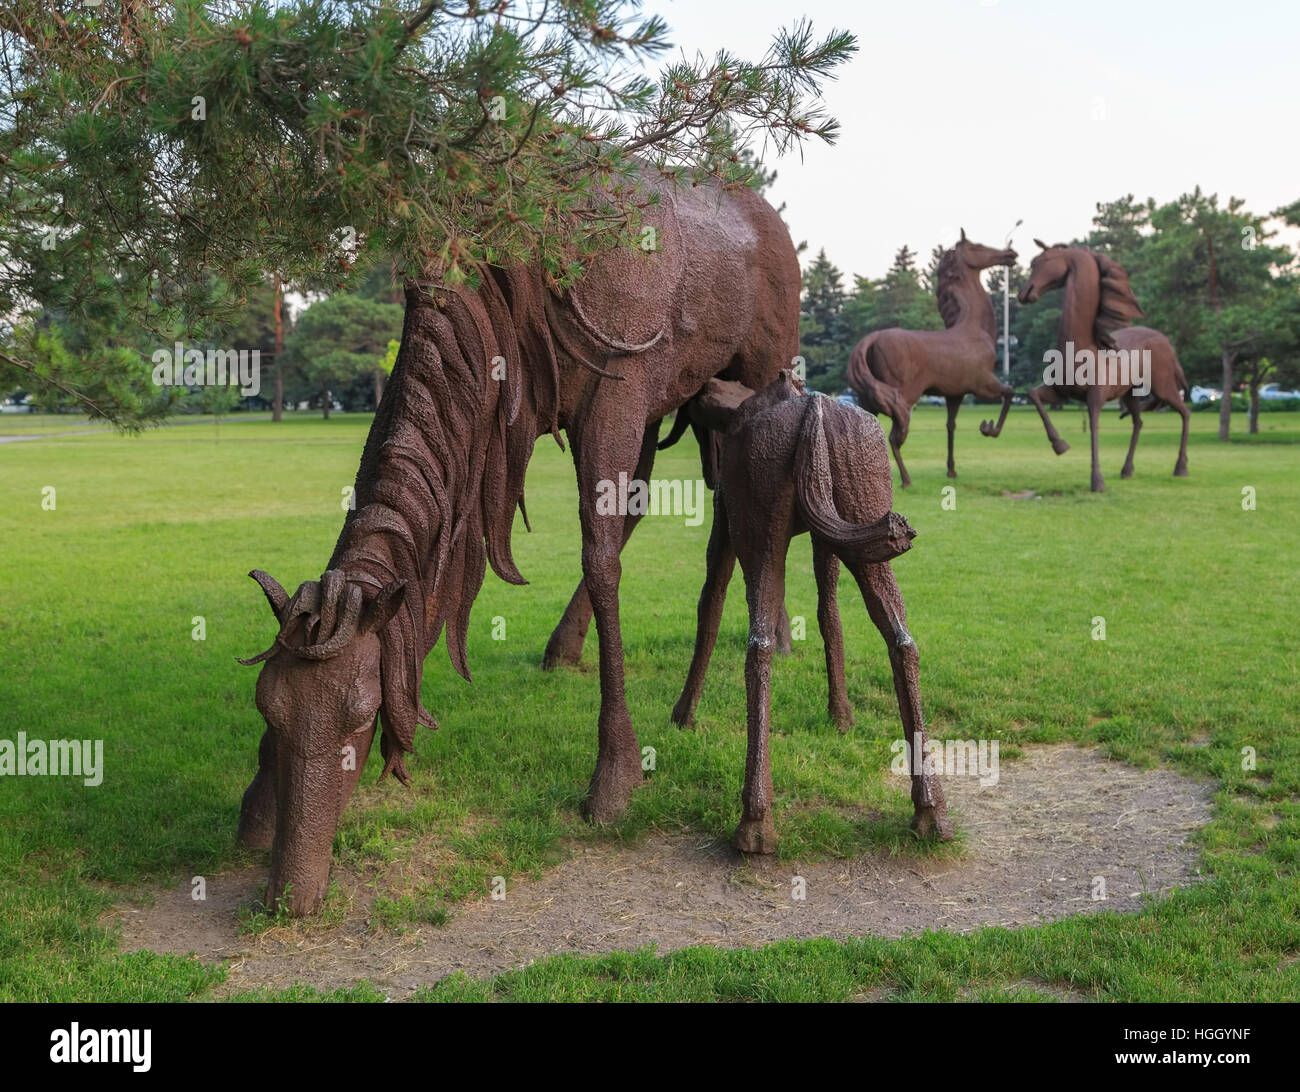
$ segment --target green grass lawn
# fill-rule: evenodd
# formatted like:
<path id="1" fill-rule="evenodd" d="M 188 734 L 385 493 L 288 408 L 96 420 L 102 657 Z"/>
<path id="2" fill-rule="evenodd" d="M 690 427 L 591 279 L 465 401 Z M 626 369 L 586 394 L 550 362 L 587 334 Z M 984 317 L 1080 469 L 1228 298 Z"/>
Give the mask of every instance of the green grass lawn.
<path id="1" fill-rule="evenodd" d="M 1119 479 L 1129 429 L 1110 412 L 1103 417 L 1104 496 L 1088 493 L 1087 439 L 1077 409 L 1056 415 L 1071 452 L 1054 457 L 1033 410 L 1016 409 L 997 441 L 976 432 L 989 407 L 965 407 L 958 422 L 956 483 L 944 477 L 944 410 L 919 407 L 905 453 L 915 485 L 895 503 L 920 534 L 895 567 L 921 654 L 921 694 L 934 738 L 1001 738 L 1004 758 L 1023 742 L 1091 742 L 1138 766 L 1161 762 L 1218 783 L 1214 821 L 1198 838 L 1207 881 L 1129 915 L 1103 914 L 1013 931 L 780 944 L 766 949 L 554 958 L 482 983 L 454 977 L 421 992 L 425 999 L 846 999 L 869 991 L 901 999 L 1040 999 L 1025 981 L 1066 985 L 1102 1000 L 1300 1000 L 1300 635 L 1300 418 L 1264 414 L 1259 436 L 1220 444 L 1214 414 L 1194 414 L 1189 479 L 1173 479 L 1178 418 L 1147 414 L 1133 480 Z M 253 773 L 262 724 L 252 702 L 255 671 L 234 662 L 267 646 L 275 627 L 249 569 L 265 568 L 289 590 L 322 572 L 340 527 L 342 488 L 351 484 L 370 418 L 349 415 L 161 429 L 133 439 L 109 433 L 0 443 L 0 738 L 104 739 L 104 784 L 90 789 L 72 778 L 0 778 L 0 1000 L 201 1000 L 224 972 L 179 957 L 119 953 L 99 915 L 125 892 L 259 860 L 233 844 L 240 795 Z M 382 920 L 442 921 L 461 899 L 484 897 L 488 877 L 533 875 L 563 857 L 573 839 L 634 839 L 653 829 L 727 837 L 738 817 L 744 748 L 744 599 L 736 580 L 695 732 L 667 723 L 689 659 L 708 528 L 669 518 L 645 520 L 624 555 L 623 608 L 629 703 L 642 744 L 657 748 L 657 770 L 617 827 L 591 830 L 576 815 L 594 760 L 598 693 L 594 629 L 581 670 L 541 674 L 539 655 L 580 574 L 576 486 L 569 457 L 541 439 L 527 483 L 532 535 L 517 527 L 514 555 L 531 586 L 511 588 L 489 575 L 470 624 L 471 686 L 454 674 L 440 645 L 427 660 L 423 699 L 443 727 L 417 734 L 412 789 L 376 783 L 376 760 L 344 817 L 335 857 L 363 870 L 434 849 L 437 863 L 376 907 Z M 889 782 L 889 742 L 900 735 L 885 648 L 847 580 L 840 593 L 856 729 L 842 737 L 824 717 L 825 684 L 808 545 L 797 539 L 791 552 L 787 607 L 807 620 L 808 638 L 774 669 L 774 775 L 782 856 L 803 859 L 878 851 L 934 853 L 907 834 L 910 806 Z M 660 456 L 656 477 L 698 477 L 697 452 L 686 442 Z M 0 434 L 86 428 L 83 418 L 0 419 Z M 873 825 L 844 818 L 849 803 L 881 810 Z M 1105 617 L 1106 641 L 1092 640 L 1093 617 Z M 1242 510 L 1243 487 L 1254 487 L 1257 510 Z M 1242 769 L 1242 748 L 1255 748 L 1257 769 Z M 56 509 L 42 509 L 43 487 L 55 487 Z M 956 510 L 941 507 L 947 485 L 956 486 Z M 203 617 L 207 640 L 191 639 L 195 616 Z M 346 999 L 377 998 L 361 983 Z M 1004 497 L 1031 488 L 1041 500 Z"/>

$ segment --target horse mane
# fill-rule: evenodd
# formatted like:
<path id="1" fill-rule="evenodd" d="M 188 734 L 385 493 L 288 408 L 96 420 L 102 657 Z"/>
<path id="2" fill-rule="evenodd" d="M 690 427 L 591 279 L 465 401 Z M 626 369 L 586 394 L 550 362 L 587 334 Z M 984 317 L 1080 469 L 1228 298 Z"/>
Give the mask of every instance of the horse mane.
<path id="1" fill-rule="evenodd" d="M 449 658 L 462 677 L 470 678 L 466 647 L 470 610 L 484 579 L 487 563 L 507 583 L 526 584 L 511 555 L 511 534 L 516 506 L 522 510 L 524 478 L 540 424 L 558 438 L 558 364 L 545 313 L 545 290 L 540 269 L 482 267 L 477 288 L 409 283 L 401 352 L 365 446 L 357 476 L 355 510 L 349 512 L 329 566 L 346 572 L 348 582 L 379 590 L 398 579 L 408 584 L 399 608 L 380 632 L 383 748 L 390 765 L 412 747 L 417 723 L 437 727 L 420 702 L 423 662 L 445 628 Z"/>
<path id="2" fill-rule="evenodd" d="M 936 272 L 938 308 L 945 327 L 951 327 L 959 320 L 962 306 L 956 292 L 957 285 L 961 283 L 963 278 L 955 247 L 945 250 L 942 254 Z"/>
<path id="3" fill-rule="evenodd" d="M 1099 287 L 1098 306 L 1093 328 L 1094 341 L 1101 347 L 1111 349 L 1117 347 L 1112 335 L 1117 330 L 1130 324 L 1133 319 L 1145 316 L 1130 285 L 1128 274 L 1115 260 L 1098 251 L 1087 251 L 1096 262 L 1099 273 Z"/>

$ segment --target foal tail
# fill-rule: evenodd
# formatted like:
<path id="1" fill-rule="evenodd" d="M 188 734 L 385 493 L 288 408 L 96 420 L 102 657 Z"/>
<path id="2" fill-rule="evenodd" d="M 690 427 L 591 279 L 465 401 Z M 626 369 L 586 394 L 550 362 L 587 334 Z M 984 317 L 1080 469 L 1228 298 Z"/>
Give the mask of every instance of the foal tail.
<path id="1" fill-rule="evenodd" d="M 879 380 L 870 368 L 870 359 L 877 340 L 882 331 L 876 331 L 866 336 L 855 345 L 850 355 L 846 376 L 849 384 L 855 392 L 863 409 L 874 414 L 884 414 L 895 420 L 906 417 L 910 408 L 896 389 Z"/>
<path id="2" fill-rule="evenodd" d="M 858 524 L 844 520 L 837 512 L 834 503 L 832 470 L 823 410 L 824 396 L 814 394 L 809 396 L 800 427 L 795 456 L 794 478 L 796 503 L 800 513 L 811 532 L 828 540 L 835 547 L 856 549 L 867 563 L 886 562 L 908 550 L 916 533 L 902 516 L 891 510 L 872 523 Z M 859 468 L 839 468 L 841 472 L 857 473 Z M 854 425 L 861 420 L 855 415 Z"/>

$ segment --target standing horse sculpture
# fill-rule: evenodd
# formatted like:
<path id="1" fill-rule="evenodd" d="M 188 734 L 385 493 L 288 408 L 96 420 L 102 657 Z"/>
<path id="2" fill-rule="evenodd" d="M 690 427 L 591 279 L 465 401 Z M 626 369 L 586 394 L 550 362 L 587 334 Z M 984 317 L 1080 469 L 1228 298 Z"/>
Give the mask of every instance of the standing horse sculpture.
<path id="1" fill-rule="evenodd" d="M 997 331 L 992 301 L 980 282 L 980 272 L 995 265 L 1013 265 L 1017 256 L 1013 249 L 997 250 L 968 241 L 963 228 L 958 244 L 943 254 L 936 275 L 938 305 L 946 328 L 941 331 L 915 331 L 898 328 L 879 329 L 860 340 L 851 352 L 846 376 L 862 407 L 873 413 L 888 415 L 893 420 L 889 440 L 904 488 L 912 483 L 901 456 L 901 448 L 907 437 L 912 406 L 927 392 L 944 396 L 947 407 L 948 454 L 947 477 L 956 478 L 953 450 L 956 414 L 966 393 L 985 398 L 1002 397 L 1002 408 L 997 422 L 983 421 L 979 429 L 984 436 L 999 436 L 1015 391 L 995 377 Z"/>
<path id="2" fill-rule="evenodd" d="M 1053 450 L 1059 455 L 1070 449 L 1049 418 L 1047 404 L 1060 405 L 1068 398 L 1086 403 L 1091 435 L 1091 492 L 1105 491 L 1100 465 L 1098 424 L 1102 405 L 1118 398 L 1132 418 L 1132 435 L 1121 478 L 1132 477 L 1134 453 L 1142 425 L 1141 412 L 1168 403 L 1182 416 L 1181 444 L 1173 475 L 1187 477 L 1187 447 L 1191 415 L 1183 399 L 1190 391 L 1175 351 L 1166 336 L 1151 328 L 1126 325 L 1143 314 L 1123 268 L 1107 255 L 1081 247 L 1049 246 L 1036 239 L 1041 251 L 1031 262 L 1029 277 L 1018 295 L 1021 304 L 1034 303 L 1043 292 L 1064 286 L 1065 291 L 1056 347 L 1064 363 L 1065 357 L 1090 364 L 1086 378 L 1080 369 L 1079 382 L 1046 383 L 1031 390 L 1027 396 L 1038 410 Z"/>
<path id="3" fill-rule="evenodd" d="M 266 902 L 302 916 L 319 907 L 327 887 L 333 838 L 379 725 L 384 771 L 407 783 L 403 754 L 412 751 L 416 725 L 437 726 L 420 701 L 423 661 L 445 629 L 451 662 L 468 679 L 466 648 L 469 613 L 489 563 L 502 580 L 524 584 L 511 556 L 510 535 L 535 439 L 566 432 L 578 476 L 583 578 L 598 630 L 601 692 L 597 759 L 584 810 L 596 822 L 616 818 L 643 777 L 640 750 L 626 704 L 619 612 L 620 551 L 629 519 L 598 514 L 600 482 L 649 477 L 660 420 L 720 373 L 760 388 L 797 354 L 800 271 L 789 233 L 775 210 L 751 189 L 725 190 L 709 184 L 679 189 L 647 171 L 642 184 L 661 198 L 643 217 L 657 231 L 657 251 L 622 248 L 599 255 L 578 287 L 560 296 L 550 290 L 541 267 L 483 268 L 478 290 L 414 283 L 406 285 L 406 315 L 397 363 L 367 439 L 356 479 L 355 510 L 348 514 L 326 573 L 290 597 L 266 572 L 254 571 L 280 627 L 271 647 L 247 663 L 263 663 L 255 694 L 268 726 L 259 746 L 259 770 L 243 798 L 238 838 L 246 846 L 273 851 Z"/>
<path id="4" fill-rule="evenodd" d="M 889 561 L 909 549 L 915 532 L 892 508 L 892 483 L 883 431 L 874 417 L 804 390 L 785 370 L 767 388 L 751 396 L 737 384 L 711 380 L 689 408 L 694 419 L 726 431 L 722 444 L 706 580 L 700 597 L 696 646 L 686 684 L 672 716 L 678 724 L 688 724 L 694 712 L 718 631 L 726 588 L 738 557 L 745 577 L 750 622 L 746 662 L 748 743 L 742 817 L 732 842 L 742 852 L 774 853 L 773 790 L 769 753 L 771 664 L 784 593 L 786 556 L 792 536 L 809 531 L 818 590 L 818 618 L 825 645 L 831 713 L 844 731 L 852 717 L 845 689 L 843 646 L 836 597 L 840 560 L 855 577 L 871 618 L 887 643 L 909 757 L 926 752 L 926 738 L 919 694 L 917 646 L 906 629 L 905 607 Z M 912 767 L 913 830 L 948 841 L 953 831 L 936 774 Z"/>

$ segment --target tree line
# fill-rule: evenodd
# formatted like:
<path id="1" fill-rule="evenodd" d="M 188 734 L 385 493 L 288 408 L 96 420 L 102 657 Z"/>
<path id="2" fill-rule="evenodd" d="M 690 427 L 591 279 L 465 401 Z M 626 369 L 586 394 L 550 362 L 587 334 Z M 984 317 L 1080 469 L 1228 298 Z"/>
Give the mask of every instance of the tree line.
<path id="1" fill-rule="evenodd" d="M 1237 197 L 1224 201 L 1198 188 L 1166 204 L 1129 195 L 1097 205 L 1089 233 L 1066 244 L 1100 250 L 1124 266 L 1146 317 L 1140 322 L 1165 332 L 1175 346 L 1189 383 L 1222 389 L 1220 437 L 1227 438 L 1232 407 L 1230 392 L 1245 391 L 1253 432 L 1256 428 L 1260 386 L 1268 380 L 1291 386 L 1300 380 L 1300 254 L 1277 239 L 1281 225 L 1300 226 L 1300 201 L 1267 214 L 1254 213 Z M 894 326 L 916 329 L 942 329 L 933 291 L 938 260 L 948 242 L 934 247 L 924 268 L 909 248 L 901 247 L 883 278 L 853 277 L 852 287 L 823 251 L 805 268 L 800 339 L 810 385 L 830 394 L 844 389 L 848 355 L 858 340 L 874 330 Z M 1062 290 L 1045 293 L 1034 305 L 1021 307 L 1016 296 L 1027 275 L 1034 248 L 1020 247 L 1023 263 L 1008 271 L 998 268 L 985 274 L 1001 337 L 1003 280 L 1010 273 L 1011 384 L 1021 392 L 1042 382 L 1044 354 L 1056 345 Z"/>

